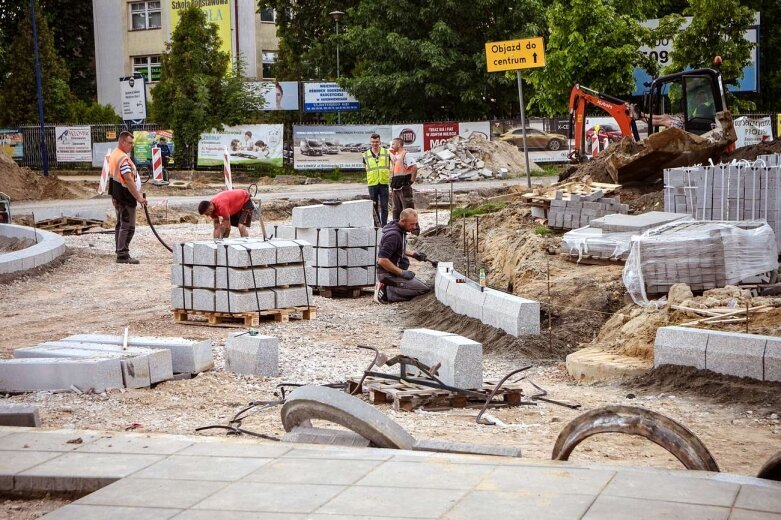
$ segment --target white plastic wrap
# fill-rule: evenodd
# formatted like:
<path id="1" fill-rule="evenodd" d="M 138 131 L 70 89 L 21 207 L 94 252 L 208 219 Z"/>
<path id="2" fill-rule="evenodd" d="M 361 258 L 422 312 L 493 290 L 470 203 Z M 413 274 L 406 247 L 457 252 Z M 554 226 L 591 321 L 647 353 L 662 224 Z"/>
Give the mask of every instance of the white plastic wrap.
<path id="1" fill-rule="evenodd" d="M 623 274 L 623 281 L 634 302 L 644 306 L 649 304 L 648 295 L 666 293 L 674 283 L 687 283 L 695 292 L 735 284 L 747 278 L 777 269 L 778 263 L 775 234 L 770 226 L 762 221 L 750 222 L 688 221 L 679 223 L 674 223 L 650 230 L 642 235 L 633 237 Z"/>
<path id="2" fill-rule="evenodd" d="M 560 247 L 562 252 L 573 256 L 578 255 L 578 262 L 584 257 L 595 257 L 612 260 L 624 260 L 628 254 L 630 249 L 631 239 L 634 233 L 628 232 L 619 232 L 603 233 L 603 230 L 587 226 L 564 233 Z"/>

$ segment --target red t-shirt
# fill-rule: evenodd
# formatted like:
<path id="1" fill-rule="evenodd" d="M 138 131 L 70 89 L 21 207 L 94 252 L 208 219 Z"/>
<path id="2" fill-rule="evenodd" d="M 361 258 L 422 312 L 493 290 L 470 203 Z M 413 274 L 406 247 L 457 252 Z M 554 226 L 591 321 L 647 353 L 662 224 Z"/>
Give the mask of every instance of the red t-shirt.
<path id="1" fill-rule="evenodd" d="M 213 217 L 217 217 L 228 218 L 233 215 L 239 213 L 250 197 L 249 192 L 239 189 L 232 189 L 234 190 L 224 191 L 213 197 L 210 202 L 214 205 L 214 210 Z"/>

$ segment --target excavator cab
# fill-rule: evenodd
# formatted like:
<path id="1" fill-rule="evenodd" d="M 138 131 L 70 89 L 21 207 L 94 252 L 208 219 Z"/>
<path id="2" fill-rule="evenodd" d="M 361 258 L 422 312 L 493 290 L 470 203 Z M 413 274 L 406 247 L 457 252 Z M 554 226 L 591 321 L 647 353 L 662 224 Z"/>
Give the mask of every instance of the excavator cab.
<path id="1" fill-rule="evenodd" d="M 675 73 L 654 79 L 650 86 L 649 91 L 644 97 L 645 113 L 656 116 L 669 116 L 677 121 L 683 130 L 697 135 L 701 135 L 710 131 L 716 127 L 715 113 L 726 110 L 726 101 L 721 76 L 717 71 L 710 69 L 699 69 Z M 661 125 L 656 123 L 659 118 L 655 117 L 653 125 L 649 125 L 649 135 L 660 130 Z"/>

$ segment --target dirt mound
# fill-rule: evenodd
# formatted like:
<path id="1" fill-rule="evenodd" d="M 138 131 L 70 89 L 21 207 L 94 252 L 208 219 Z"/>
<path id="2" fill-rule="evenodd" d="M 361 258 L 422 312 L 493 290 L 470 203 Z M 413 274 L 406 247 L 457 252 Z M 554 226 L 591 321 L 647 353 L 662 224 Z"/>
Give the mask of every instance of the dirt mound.
<path id="1" fill-rule="evenodd" d="M 20 167 L 11 159 L 0 152 L 0 191 L 8 195 L 14 201 L 52 199 L 64 199 L 81 198 L 82 194 L 77 186 L 71 186 L 67 183 L 62 181 L 54 174 L 45 177 L 27 168 Z"/>
<path id="2" fill-rule="evenodd" d="M 737 148 L 734 152 L 722 154 L 721 162 L 730 162 L 733 160 L 747 160 L 752 161 L 756 160 L 758 155 L 767 155 L 777 153 L 781 153 L 781 140 L 775 140 L 775 141 L 759 143 L 758 144 Z"/>

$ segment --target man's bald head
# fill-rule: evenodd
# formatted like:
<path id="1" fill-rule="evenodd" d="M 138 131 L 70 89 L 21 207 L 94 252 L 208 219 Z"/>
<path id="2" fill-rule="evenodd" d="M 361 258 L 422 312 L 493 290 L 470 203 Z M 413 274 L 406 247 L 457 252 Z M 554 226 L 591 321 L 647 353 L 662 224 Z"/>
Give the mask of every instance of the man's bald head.
<path id="1" fill-rule="evenodd" d="M 410 208 L 406 208 L 400 213 L 399 222 L 400 227 L 406 231 L 411 232 L 417 229 L 418 221 L 418 217 L 417 213 L 414 209 Z"/>

